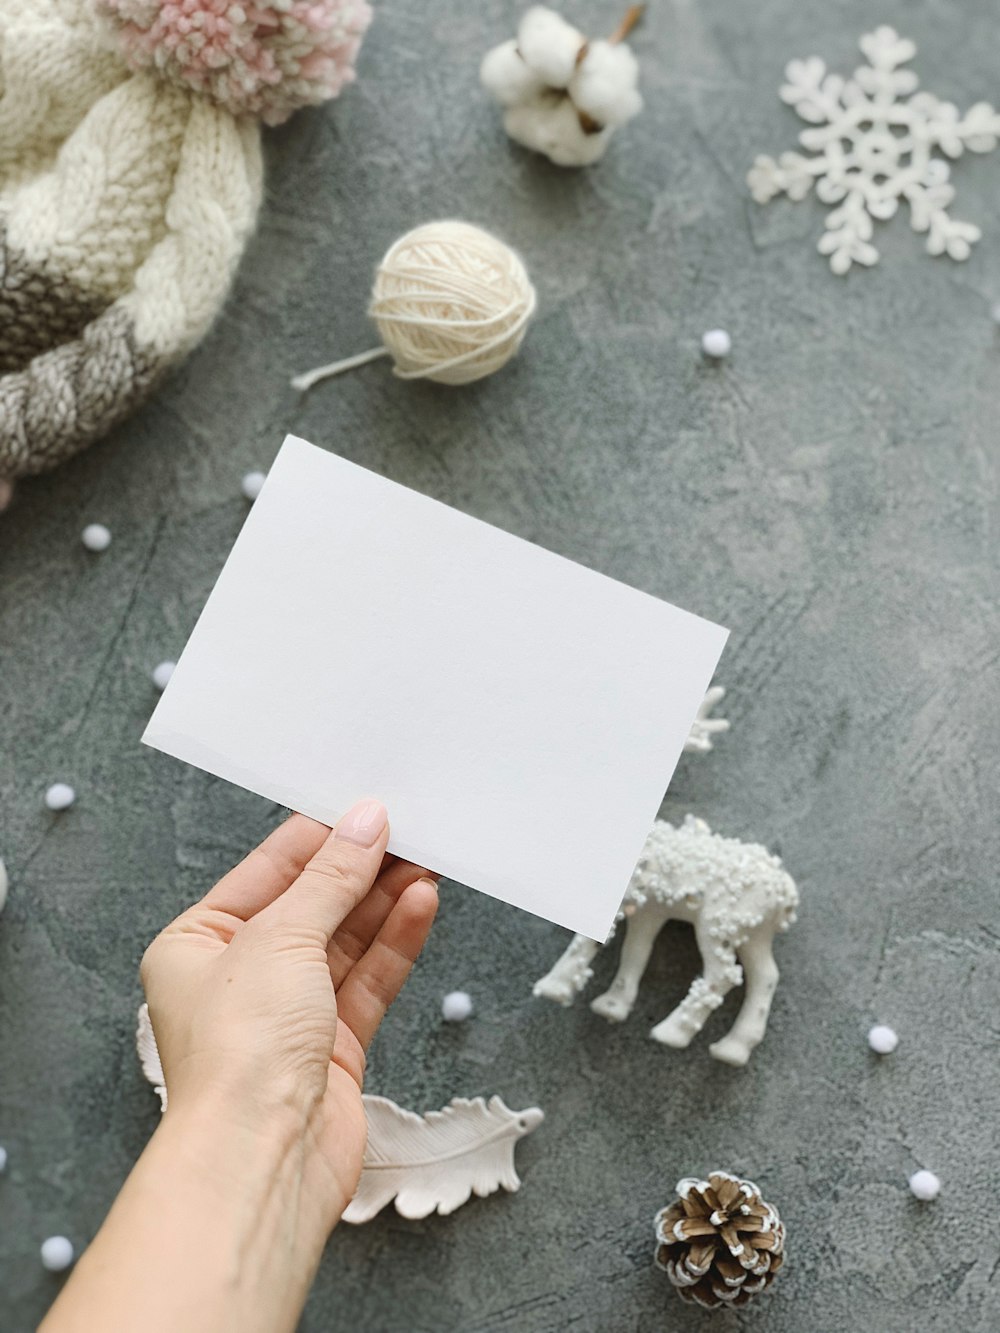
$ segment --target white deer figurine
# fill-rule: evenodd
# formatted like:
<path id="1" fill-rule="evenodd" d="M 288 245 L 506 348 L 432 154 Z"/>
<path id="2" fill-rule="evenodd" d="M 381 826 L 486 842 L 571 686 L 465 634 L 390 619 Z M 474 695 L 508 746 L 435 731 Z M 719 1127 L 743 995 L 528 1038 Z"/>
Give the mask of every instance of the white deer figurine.
<path id="1" fill-rule="evenodd" d="M 747 979 L 743 1006 L 730 1032 L 709 1048 L 714 1058 L 742 1067 L 764 1036 L 778 974 L 772 951 L 773 936 L 793 923 L 799 896 L 794 882 L 776 857 L 761 846 L 713 834 L 706 823 L 689 815 L 680 827 L 656 821 L 631 880 L 617 918 L 627 923 L 618 971 L 609 989 L 591 1003 L 592 1011 L 615 1023 L 629 1017 L 657 935 L 668 919 L 691 921 L 705 968 L 684 999 L 650 1034 L 655 1040 L 675 1048 L 686 1048 L 730 989 Z M 578 934 L 549 973 L 535 984 L 533 993 L 568 1006 L 592 976 L 591 962 L 601 945 Z"/>

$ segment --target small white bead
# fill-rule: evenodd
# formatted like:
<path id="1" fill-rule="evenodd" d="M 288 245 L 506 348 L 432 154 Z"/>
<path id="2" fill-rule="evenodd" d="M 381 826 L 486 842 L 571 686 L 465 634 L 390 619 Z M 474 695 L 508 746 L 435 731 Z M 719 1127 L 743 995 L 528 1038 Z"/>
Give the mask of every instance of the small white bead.
<path id="1" fill-rule="evenodd" d="M 86 526 L 81 535 L 82 544 L 91 552 L 102 552 L 108 548 L 112 540 L 110 531 L 105 525 L 94 523 Z"/>
<path id="2" fill-rule="evenodd" d="M 467 992 L 455 991 L 445 995 L 442 1002 L 442 1015 L 445 1021 L 452 1022 L 460 1022 L 470 1017 L 473 1011 L 473 1003 L 471 997 Z"/>
<path id="3" fill-rule="evenodd" d="M 918 1199 L 925 1202 L 934 1200 L 940 1192 L 941 1186 L 941 1180 L 930 1170 L 920 1169 L 909 1177 L 909 1187 L 913 1195 Z"/>
<path id="4" fill-rule="evenodd" d="M 0 1146 L 0 1173 L 2 1173 L 6 1168 L 8 1157 L 7 1150 L 2 1146 Z"/>
<path id="5" fill-rule="evenodd" d="M 169 661 L 164 661 L 157 665 L 151 674 L 152 681 L 157 689 L 161 691 L 165 689 L 170 680 L 175 668 L 176 663 Z"/>
<path id="6" fill-rule="evenodd" d="M 890 1026 L 878 1024 L 869 1029 L 868 1042 L 871 1049 L 879 1055 L 886 1055 L 892 1053 L 897 1048 L 899 1039 L 895 1031 Z"/>
<path id="7" fill-rule="evenodd" d="M 722 329 L 714 329 L 706 332 L 702 338 L 702 349 L 707 356 L 717 359 L 727 357 L 731 350 L 732 341 L 728 332 Z"/>
<path id="8" fill-rule="evenodd" d="M 53 1236 L 46 1239 L 40 1247 L 41 1260 L 44 1267 L 51 1272 L 59 1272 L 65 1270 L 74 1262 L 74 1249 L 70 1240 L 63 1236 Z"/>
<path id="9" fill-rule="evenodd" d="M 245 498 L 252 502 L 256 500 L 266 480 L 266 474 L 259 471 L 251 471 L 244 475 L 241 484 L 241 489 Z"/>
<path id="10" fill-rule="evenodd" d="M 45 805 L 51 811 L 62 811 L 67 809 L 74 803 L 76 796 L 74 789 L 66 783 L 58 782 L 51 785 L 45 793 Z"/>

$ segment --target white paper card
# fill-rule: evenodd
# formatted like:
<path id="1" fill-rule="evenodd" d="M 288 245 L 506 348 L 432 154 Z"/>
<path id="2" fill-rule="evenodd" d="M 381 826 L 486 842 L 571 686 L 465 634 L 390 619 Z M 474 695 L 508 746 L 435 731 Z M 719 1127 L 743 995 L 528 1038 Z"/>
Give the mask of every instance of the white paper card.
<path id="1" fill-rule="evenodd" d="M 728 635 L 725 629 L 559 557 L 291 436 L 277 457 L 142 739 L 152 746 L 330 825 L 360 796 L 378 796 L 390 809 L 392 852 L 597 940 L 605 938 Z"/>

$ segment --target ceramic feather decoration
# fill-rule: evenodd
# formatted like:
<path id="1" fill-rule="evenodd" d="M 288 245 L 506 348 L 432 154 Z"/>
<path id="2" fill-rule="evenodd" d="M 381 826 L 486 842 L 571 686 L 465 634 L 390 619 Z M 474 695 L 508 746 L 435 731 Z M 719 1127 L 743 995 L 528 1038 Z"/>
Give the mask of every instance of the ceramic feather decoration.
<path id="1" fill-rule="evenodd" d="M 342 1220 L 356 1224 L 367 1222 L 394 1198 L 397 1212 L 410 1219 L 454 1212 L 473 1195 L 485 1197 L 501 1188 L 516 1193 L 521 1183 L 514 1164 L 514 1150 L 518 1140 L 534 1130 L 544 1118 L 542 1110 L 533 1107 L 518 1113 L 509 1109 L 500 1097 L 455 1098 L 443 1109 L 422 1115 L 403 1109 L 385 1097 L 363 1094 L 368 1126 L 368 1140 L 361 1178 L 355 1195 Z M 160 1098 L 162 1112 L 167 1108 L 167 1097 L 163 1069 L 146 1003 L 137 1014 L 136 1046 L 143 1073 Z"/>
<path id="2" fill-rule="evenodd" d="M 160 1100 L 161 1112 L 166 1111 L 167 1097 L 163 1069 L 150 1018 L 147 1004 L 143 1003 L 139 1008 L 137 1016 L 136 1041 L 137 1052 L 144 1075 L 152 1085 Z"/>
<path id="3" fill-rule="evenodd" d="M 362 1175 L 357 1192 L 342 1218 L 351 1224 L 368 1221 L 394 1198 L 397 1212 L 410 1219 L 424 1218 L 433 1212 L 452 1213 L 473 1195 L 484 1197 L 502 1188 L 514 1193 L 521 1185 L 513 1162 L 516 1142 L 541 1124 L 543 1113 L 537 1107 L 514 1113 L 499 1097 L 452 1100 L 446 1108 L 422 1116 L 401 1108 L 387 1098 L 365 1095 L 369 1134 Z"/>

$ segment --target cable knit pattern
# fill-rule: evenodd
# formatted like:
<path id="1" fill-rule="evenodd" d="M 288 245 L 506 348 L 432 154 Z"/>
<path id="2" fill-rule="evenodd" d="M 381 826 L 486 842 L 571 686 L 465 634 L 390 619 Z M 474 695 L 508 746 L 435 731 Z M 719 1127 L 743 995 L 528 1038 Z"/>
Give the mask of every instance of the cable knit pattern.
<path id="1" fill-rule="evenodd" d="M 347 78 L 369 11 L 357 0 L 237 5 L 198 0 L 0 0 L 0 480 L 47 470 L 104 433 L 143 400 L 165 370 L 202 337 L 221 306 L 255 220 L 261 193 L 260 129 L 213 81 L 226 67 L 248 95 L 240 108 L 281 120 L 297 105 L 333 95 Z M 205 33 L 217 40 L 206 80 L 178 77 L 180 19 L 200 14 L 229 22 Z M 253 56 L 252 40 L 273 57 Z M 251 89 L 253 60 L 261 88 Z"/>
<path id="2" fill-rule="evenodd" d="M 51 346 L 54 340 L 61 342 L 76 339 L 85 327 L 101 313 L 104 302 L 31 265 L 8 244 L 6 230 L 0 221 L 0 375 L 22 369 L 37 355 Z"/>

